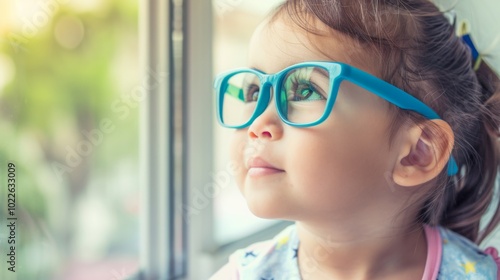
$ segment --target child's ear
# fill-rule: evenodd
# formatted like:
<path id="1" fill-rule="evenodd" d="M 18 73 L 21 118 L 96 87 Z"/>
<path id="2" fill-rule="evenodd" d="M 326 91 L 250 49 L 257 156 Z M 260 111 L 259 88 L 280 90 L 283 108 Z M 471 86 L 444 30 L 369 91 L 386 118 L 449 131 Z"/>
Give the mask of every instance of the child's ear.
<path id="1" fill-rule="evenodd" d="M 406 134 L 403 136 L 397 161 L 393 173 L 393 179 L 395 183 L 401 186 L 414 186 L 422 184 L 429 181 L 437 176 L 443 169 L 447 168 L 447 166 L 454 143 L 454 135 L 451 128 L 448 123 L 442 120 L 428 120 L 421 124 L 412 126 L 406 130 Z"/>

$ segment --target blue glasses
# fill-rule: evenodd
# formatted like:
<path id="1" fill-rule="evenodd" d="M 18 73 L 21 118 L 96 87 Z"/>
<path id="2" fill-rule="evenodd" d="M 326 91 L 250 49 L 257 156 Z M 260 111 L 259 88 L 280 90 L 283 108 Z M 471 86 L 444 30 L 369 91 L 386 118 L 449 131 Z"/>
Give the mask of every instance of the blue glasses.
<path id="1" fill-rule="evenodd" d="M 273 89 L 275 102 L 278 114 L 281 120 L 288 125 L 296 127 L 308 127 L 318 125 L 328 118 L 334 105 L 342 81 L 348 81 L 361 87 L 393 104 L 402 109 L 414 111 L 429 119 L 441 119 L 438 114 L 422 102 L 404 91 L 368 73 L 347 64 L 338 62 L 304 62 L 290 66 L 275 74 L 266 74 L 258 70 L 247 68 L 238 69 L 220 74 L 216 77 L 214 86 L 217 94 L 217 115 L 220 123 L 223 127 L 240 129 L 247 127 L 266 109 L 272 97 L 271 88 Z M 448 175 L 455 175 L 459 169 L 452 155 L 448 163 Z"/>

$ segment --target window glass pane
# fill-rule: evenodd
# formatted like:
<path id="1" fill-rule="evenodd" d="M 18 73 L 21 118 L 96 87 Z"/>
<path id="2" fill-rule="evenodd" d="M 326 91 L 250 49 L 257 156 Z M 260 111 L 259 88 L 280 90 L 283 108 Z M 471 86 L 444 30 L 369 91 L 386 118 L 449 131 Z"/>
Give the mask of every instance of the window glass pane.
<path id="1" fill-rule="evenodd" d="M 139 214 L 138 145 L 138 107 L 145 93 L 144 85 L 150 77 L 138 77 L 137 0 L 117 1 L 7 0 L 0 3 L 0 129 L 2 136 L 0 143 L 0 241 L 1 261 L 0 279 L 122 279 L 135 273 L 138 268 L 138 218 Z M 10 245 L 2 242 L 10 237 L 15 241 L 15 258 L 8 258 L 3 252 L 10 252 Z M 6 205 L 9 193 L 15 194 L 15 207 L 12 214 Z M 15 173 L 15 188 L 7 189 L 7 175 Z M 17 218 L 11 231 L 6 230 L 11 217 Z M 7 271 L 6 264 L 15 268 L 16 272 Z M 16 167 L 7 169 L 10 162 Z"/>
<path id="2" fill-rule="evenodd" d="M 233 68 L 246 66 L 249 40 L 254 30 L 270 11 L 282 1 L 271 1 L 267 0 L 249 1 L 239 0 L 235 1 L 227 0 L 214 1 L 214 72 L 216 73 Z M 233 179 L 230 171 L 231 165 L 228 148 L 232 130 L 222 128 L 216 123 L 215 140 L 215 157 L 214 182 L 222 191 L 214 199 L 215 240 L 220 244 L 230 242 L 255 232 L 276 222 L 275 221 L 260 219 L 256 217 L 250 212 Z"/>

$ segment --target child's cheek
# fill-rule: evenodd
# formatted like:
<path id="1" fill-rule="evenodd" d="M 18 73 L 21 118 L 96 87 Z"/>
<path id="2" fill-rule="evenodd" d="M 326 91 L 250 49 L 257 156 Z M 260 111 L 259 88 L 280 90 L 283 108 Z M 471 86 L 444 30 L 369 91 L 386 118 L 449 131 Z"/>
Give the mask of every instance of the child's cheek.
<path id="1" fill-rule="evenodd" d="M 231 169 L 234 177 L 239 188 L 241 189 L 244 179 L 246 173 L 245 158 L 245 149 L 247 139 L 247 135 L 246 130 L 236 130 L 232 135 L 230 143 L 230 151 Z"/>

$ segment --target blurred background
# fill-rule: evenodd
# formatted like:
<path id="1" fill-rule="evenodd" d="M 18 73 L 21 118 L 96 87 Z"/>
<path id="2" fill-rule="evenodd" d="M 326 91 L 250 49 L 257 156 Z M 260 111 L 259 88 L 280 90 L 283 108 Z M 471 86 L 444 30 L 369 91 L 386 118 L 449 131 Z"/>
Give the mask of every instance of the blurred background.
<path id="1" fill-rule="evenodd" d="M 130 97 L 142 81 L 138 71 L 138 1 L 125 1 L 109 0 L 103 1 L 25 0 L 17 1 L 0 1 L 0 120 L 0 169 L 1 179 L 0 240 L 4 241 L 8 232 L 5 225 L 7 212 L 5 181 L 7 164 L 11 162 L 17 166 L 16 213 L 18 218 L 16 231 L 17 279 L 122 279 L 138 270 L 139 209 L 138 166 L 138 103 Z M 4 254 L 7 244 L 1 242 L 0 279 L 11 279 L 12 273 L 7 271 Z"/>

